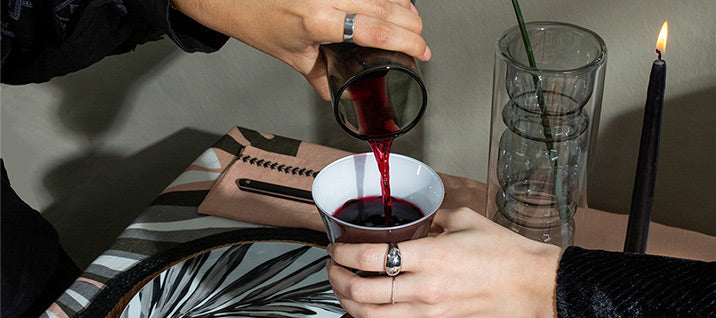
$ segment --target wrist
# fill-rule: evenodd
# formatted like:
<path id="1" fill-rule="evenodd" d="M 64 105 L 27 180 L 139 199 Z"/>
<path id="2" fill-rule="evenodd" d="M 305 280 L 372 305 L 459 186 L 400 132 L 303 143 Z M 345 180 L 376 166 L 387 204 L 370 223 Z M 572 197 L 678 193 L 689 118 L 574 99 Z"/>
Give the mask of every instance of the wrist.
<path id="1" fill-rule="evenodd" d="M 537 304 L 535 317 L 557 317 L 556 300 L 557 273 L 562 252 L 561 248 L 550 244 L 541 244 L 539 252 L 538 250 L 539 259 L 537 262 L 539 273 L 534 286 L 534 291 L 537 298 Z"/>

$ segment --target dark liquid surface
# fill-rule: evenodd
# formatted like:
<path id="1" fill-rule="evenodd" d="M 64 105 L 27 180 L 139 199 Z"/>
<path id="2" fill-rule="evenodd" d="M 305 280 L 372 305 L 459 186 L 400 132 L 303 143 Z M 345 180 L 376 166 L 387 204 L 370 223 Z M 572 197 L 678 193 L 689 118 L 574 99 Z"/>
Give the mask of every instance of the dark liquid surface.
<path id="1" fill-rule="evenodd" d="M 383 227 L 396 226 L 409 223 L 417 220 L 423 217 L 423 212 L 415 205 L 405 200 L 397 198 L 392 198 L 392 216 L 390 220 L 386 219 L 384 213 L 383 199 L 379 196 L 372 196 L 348 201 L 342 207 L 335 211 L 333 215 L 339 219 L 354 224 L 369 227 Z"/>

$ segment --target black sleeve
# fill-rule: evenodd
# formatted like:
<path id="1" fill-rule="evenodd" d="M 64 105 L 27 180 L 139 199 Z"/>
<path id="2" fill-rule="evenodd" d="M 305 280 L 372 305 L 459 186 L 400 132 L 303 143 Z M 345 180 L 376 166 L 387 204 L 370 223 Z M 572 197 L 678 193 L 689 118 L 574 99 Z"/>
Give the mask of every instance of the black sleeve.
<path id="1" fill-rule="evenodd" d="M 12 84 L 37 83 L 84 68 L 110 55 L 123 53 L 132 50 L 139 44 L 159 39 L 166 34 L 183 50 L 189 52 L 215 52 L 228 40 L 227 36 L 204 27 L 176 10 L 170 8 L 168 0 L 2 0 L 2 82 Z"/>
<path id="2" fill-rule="evenodd" d="M 2 158 L 0 159 L 1 189 L 0 212 L 0 236 L 2 244 L 0 265 L 1 299 L 0 309 L 3 317 L 39 317 L 75 280 L 80 274 L 80 270 L 69 257 L 60 244 L 56 230 L 40 213 L 32 208 L 22 200 L 12 188 L 5 169 Z"/>
<path id="3" fill-rule="evenodd" d="M 716 262 L 706 262 L 642 254 L 628 254 L 570 247 L 564 252 L 559 265 L 557 283 L 557 309 L 559 317 L 716 317 Z"/>

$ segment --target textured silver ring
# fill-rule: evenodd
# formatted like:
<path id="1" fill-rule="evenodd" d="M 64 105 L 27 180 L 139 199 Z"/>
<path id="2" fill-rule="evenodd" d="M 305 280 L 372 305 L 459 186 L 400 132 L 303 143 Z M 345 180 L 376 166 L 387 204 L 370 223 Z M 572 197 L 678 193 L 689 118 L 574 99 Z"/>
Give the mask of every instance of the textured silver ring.
<path id="1" fill-rule="evenodd" d="M 396 277 L 394 276 L 392 277 L 391 294 L 391 304 L 395 304 L 395 285 Z"/>
<path id="2" fill-rule="evenodd" d="M 401 256 L 400 251 L 396 243 L 389 243 L 388 251 L 386 255 L 385 266 L 385 271 L 388 276 L 395 276 L 399 274 L 401 270 Z"/>
<path id="3" fill-rule="evenodd" d="M 343 41 L 347 43 L 353 43 L 354 24 L 355 14 L 346 14 L 345 17 L 343 32 Z"/>

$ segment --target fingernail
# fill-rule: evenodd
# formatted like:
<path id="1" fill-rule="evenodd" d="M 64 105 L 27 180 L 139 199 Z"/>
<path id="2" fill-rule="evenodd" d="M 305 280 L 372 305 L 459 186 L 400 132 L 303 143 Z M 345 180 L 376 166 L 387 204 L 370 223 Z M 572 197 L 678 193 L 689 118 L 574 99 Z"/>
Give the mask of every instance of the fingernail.
<path id="1" fill-rule="evenodd" d="M 431 58 L 432 54 L 430 47 L 426 46 L 426 48 L 422 56 L 421 60 L 423 61 L 427 61 Z"/>

